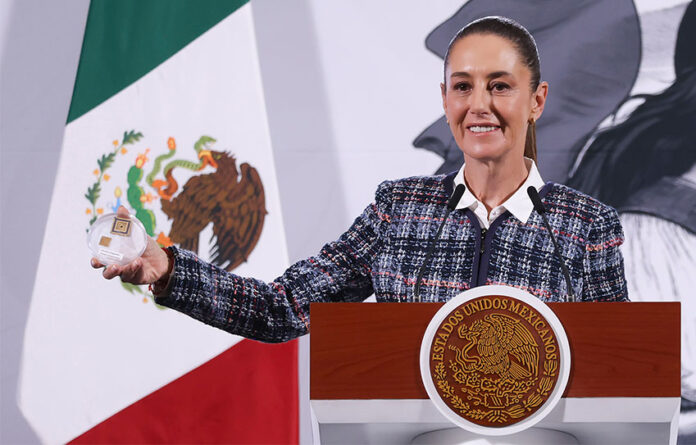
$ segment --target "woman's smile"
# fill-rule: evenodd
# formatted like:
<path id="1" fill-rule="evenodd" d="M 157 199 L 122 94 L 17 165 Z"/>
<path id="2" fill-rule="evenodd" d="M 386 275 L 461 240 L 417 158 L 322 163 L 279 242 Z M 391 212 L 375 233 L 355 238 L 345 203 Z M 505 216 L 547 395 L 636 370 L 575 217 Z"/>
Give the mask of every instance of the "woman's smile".
<path id="1" fill-rule="evenodd" d="M 493 124 L 484 124 L 473 124 L 466 127 L 469 133 L 475 137 L 493 136 L 494 135 L 499 136 L 501 133 L 501 127 L 497 125 Z"/>

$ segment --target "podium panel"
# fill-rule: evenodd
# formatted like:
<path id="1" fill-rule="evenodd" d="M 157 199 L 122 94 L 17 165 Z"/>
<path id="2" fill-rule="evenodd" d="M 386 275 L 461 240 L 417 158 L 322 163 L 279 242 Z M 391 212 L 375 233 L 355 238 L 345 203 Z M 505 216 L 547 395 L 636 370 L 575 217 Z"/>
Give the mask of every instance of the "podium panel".
<path id="1" fill-rule="evenodd" d="M 680 399 L 680 304 L 672 302 L 649 303 L 552 303 L 548 305 L 561 321 L 568 336 L 573 363 L 566 389 L 560 402 L 537 426 L 568 432 L 576 437 L 580 443 L 671 443 L 675 442 Z M 310 376 L 310 398 L 320 429 L 322 443 L 408 443 L 419 434 L 453 426 L 435 408 L 428 398 L 420 378 L 419 353 L 421 339 L 430 320 L 442 303 L 319 303 L 311 305 Z"/>

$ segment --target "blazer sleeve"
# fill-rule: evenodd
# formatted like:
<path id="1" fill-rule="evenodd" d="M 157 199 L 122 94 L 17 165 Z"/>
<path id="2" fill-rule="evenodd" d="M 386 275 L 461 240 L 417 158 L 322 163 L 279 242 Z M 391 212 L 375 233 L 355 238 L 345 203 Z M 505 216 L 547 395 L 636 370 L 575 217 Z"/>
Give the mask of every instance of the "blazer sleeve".
<path id="1" fill-rule="evenodd" d="M 173 247 L 175 266 L 166 295 L 156 297 L 156 303 L 176 310 L 203 322 L 237 335 L 266 342 L 283 342 L 308 333 L 310 324 L 309 305 L 313 302 L 355 302 L 362 301 L 373 293 L 371 272 L 373 260 L 384 242 L 391 209 L 391 183 L 385 182 L 378 187 L 375 200 L 353 223 L 347 231 L 336 240 L 325 245 L 317 255 L 294 264 L 270 284 L 257 279 L 240 277 L 202 260 L 193 253 Z"/>
<path id="2" fill-rule="evenodd" d="M 586 242 L 583 263 L 583 284 L 582 301 L 629 301 L 625 276 L 623 259 L 620 247 L 624 240 L 623 230 L 616 210 L 607 206 L 603 206 L 599 216 L 592 221 Z"/>

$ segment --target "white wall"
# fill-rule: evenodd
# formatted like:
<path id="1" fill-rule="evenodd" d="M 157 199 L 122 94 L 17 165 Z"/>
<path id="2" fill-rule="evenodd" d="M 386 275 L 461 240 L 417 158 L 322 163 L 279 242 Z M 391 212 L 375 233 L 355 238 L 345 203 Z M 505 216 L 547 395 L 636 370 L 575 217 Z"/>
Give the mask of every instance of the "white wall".
<path id="1" fill-rule="evenodd" d="M 38 439 L 19 412 L 16 401 L 16 392 L 24 329 L 50 201 L 82 40 L 89 0 L 58 2 L 47 0 L 4 0 L 0 5 L 0 71 L 0 279 L 0 444 L 38 443 Z"/>

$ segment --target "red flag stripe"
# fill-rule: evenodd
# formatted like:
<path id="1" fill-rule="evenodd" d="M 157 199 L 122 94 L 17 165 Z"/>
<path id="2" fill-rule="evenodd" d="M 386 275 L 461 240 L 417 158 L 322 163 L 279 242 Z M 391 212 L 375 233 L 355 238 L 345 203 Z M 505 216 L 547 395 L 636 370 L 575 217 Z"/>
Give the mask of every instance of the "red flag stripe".
<path id="1" fill-rule="evenodd" d="M 237 444 L 282 444 L 299 442 L 297 352 L 297 341 L 280 344 L 266 344 L 248 340 L 243 340 L 218 356 L 115 414 L 73 440 L 72 444 L 218 443 Z"/>

